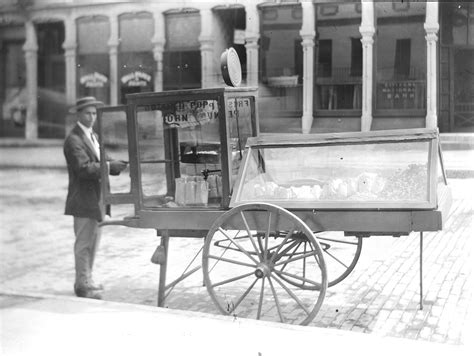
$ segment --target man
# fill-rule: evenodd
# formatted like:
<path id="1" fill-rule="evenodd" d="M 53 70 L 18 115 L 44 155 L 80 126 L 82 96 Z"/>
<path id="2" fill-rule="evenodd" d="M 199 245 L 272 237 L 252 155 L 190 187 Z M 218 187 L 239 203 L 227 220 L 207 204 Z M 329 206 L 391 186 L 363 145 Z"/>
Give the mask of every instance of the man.
<path id="1" fill-rule="evenodd" d="M 102 285 L 95 284 L 92 278 L 92 272 L 95 255 L 100 241 L 100 234 L 99 223 L 104 217 L 103 205 L 100 200 L 101 196 L 100 189 L 100 160 L 99 145 L 97 137 L 93 131 L 93 126 L 97 116 L 97 107 L 104 104 L 90 96 L 78 99 L 75 106 L 70 109 L 70 113 L 75 113 L 77 117 L 77 123 L 67 137 L 64 143 L 64 153 L 67 163 L 69 179 L 68 192 L 66 202 L 65 215 L 73 215 L 75 239 L 74 250 L 76 274 L 74 288 L 75 294 L 79 297 L 101 299 Z M 121 171 L 125 169 L 127 164 L 121 161 L 110 160 L 106 157 L 110 175 L 119 175 Z"/>

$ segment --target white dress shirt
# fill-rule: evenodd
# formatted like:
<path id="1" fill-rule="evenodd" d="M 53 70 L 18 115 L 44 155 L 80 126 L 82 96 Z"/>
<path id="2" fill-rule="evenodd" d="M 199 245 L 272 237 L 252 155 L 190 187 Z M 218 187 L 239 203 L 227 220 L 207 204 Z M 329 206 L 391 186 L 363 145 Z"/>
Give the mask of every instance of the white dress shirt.
<path id="1" fill-rule="evenodd" d="M 95 134 L 92 129 L 85 126 L 79 122 L 77 122 L 79 126 L 84 132 L 87 138 L 88 138 L 92 145 L 94 149 L 96 156 L 100 162 L 100 147 L 97 139 L 96 138 Z"/>

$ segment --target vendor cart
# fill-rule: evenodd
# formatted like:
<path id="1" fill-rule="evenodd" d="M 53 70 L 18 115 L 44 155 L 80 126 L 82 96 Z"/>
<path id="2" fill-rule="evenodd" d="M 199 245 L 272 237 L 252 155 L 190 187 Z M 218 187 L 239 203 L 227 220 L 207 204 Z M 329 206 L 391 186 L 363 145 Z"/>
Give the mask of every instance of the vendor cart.
<path id="1" fill-rule="evenodd" d="M 102 225 L 120 225 L 136 228 L 155 229 L 162 240 L 151 260 L 161 265 L 157 305 L 162 306 L 169 291 L 179 282 L 201 268 L 192 268 L 172 283 L 166 284 L 169 237 L 203 237 L 202 260 L 203 279 L 209 295 L 222 314 L 306 325 L 313 320 L 322 305 L 327 288 L 340 282 L 350 274 L 359 259 L 364 237 L 383 235 L 400 236 L 420 232 L 420 306 L 422 302 L 422 254 L 423 232 L 442 230 L 451 200 L 443 167 L 438 132 L 434 129 L 420 129 L 324 134 L 296 134 L 260 135 L 258 131 L 256 88 L 223 88 L 132 94 L 127 96 L 127 106 L 101 108 L 99 112 L 99 133 L 101 141 L 103 199 L 105 204 L 131 207 L 131 216 L 105 221 Z M 117 177 L 107 175 L 106 155 L 129 162 L 128 170 Z"/>

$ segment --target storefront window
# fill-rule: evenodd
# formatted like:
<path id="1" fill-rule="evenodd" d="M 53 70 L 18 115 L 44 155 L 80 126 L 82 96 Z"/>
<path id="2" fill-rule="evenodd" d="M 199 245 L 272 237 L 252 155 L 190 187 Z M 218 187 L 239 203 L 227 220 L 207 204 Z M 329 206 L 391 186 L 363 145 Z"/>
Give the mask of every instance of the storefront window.
<path id="1" fill-rule="evenodd" d="M 343 111 L 361 111 L 362 89 L 362 45 L 359 30 L 361 22 L 361 11 L 359 2 L 353 3 L 327 3 L 315 5 L 316 38 L 314 56 L 314 110 L 322 111 L 326 114 L 335 110 L 339 113 Z"/>
<path id="2" fill-rule="evenodd" d="M 164 90 L 169 90 L 201 88 L 201 58 L 199 37 L 201 30 L 200 15 L 197 10 L 187 9 L 179 12 L 170 12 L 165 14 L 166 36 L 166 44 L 163 61 L 163 84 Z"/>
<path id="3" fill-rule="evenodd" d="M 153 57 L 151 40 L 154 33 L 154 27 L 152 14 L 144 12 L 136 14 L 124 14 L 119 17 L 119 34 L 120 42 L 119 65 L 119 96 L 122 103 L 125 103 L 125 95 L 130 93 L 145 92 L 153 91 L 153 87 L 155 68 L 155 63 Z"/>
<path id="4" fill-rule="evenodd" d="M 105 103 L 109 103 L 109 65 L 108 42 L 110 34 L 110 26 L 107 17 L 103 16 L 81 17 L 77 21 L 78 50 L 77 63 L 78 87 L 77 94 L 79 97 L 84 96 L 94 96 Z"/>
<path id="5" fill-rule="evenodd" d="M 375 88 L 376 100 L 376 111 L 380 114 L 392 114 L 401 115 L 422 114 L 426 108 L 426 43 L 424 25 L 426 10 L 426 2 L 410 2 L 375 2 L 377 21 L 376 56 L 376 84 Z"/>
<path id="6" fill-rule="evenodd" d="M 440 14 L 442 27 L 441 32 L 441 42 L 445 45 L 474 45 L 474 3 L 453 1 L 451 2 L 444 2 L 440 3 Z"/>
<path id="7" fill-rule="evenodd" d="M 260 41 L 260 93 L 259 110 L 261 115 L 278 116 L 300 116 L 302 111 L 302 89 L 303 55 L 300 32 L 302 24 L 302 9 L 300 4 L 279 6 L 261 6 L 260 11 L 261 36 Z"/>

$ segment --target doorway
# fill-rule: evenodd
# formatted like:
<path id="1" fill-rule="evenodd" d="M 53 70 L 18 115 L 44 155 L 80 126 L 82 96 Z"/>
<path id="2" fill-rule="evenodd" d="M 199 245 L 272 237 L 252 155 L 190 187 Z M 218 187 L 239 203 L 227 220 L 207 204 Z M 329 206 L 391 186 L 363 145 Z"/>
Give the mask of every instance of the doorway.
<path id="1" fill-rule="evenodd" d="M 456 49 L 454 55 L 454 90 L 453 95 L 454 117 L 454 131 L 459 132 L 474 132 L 474 49 Z"/>

